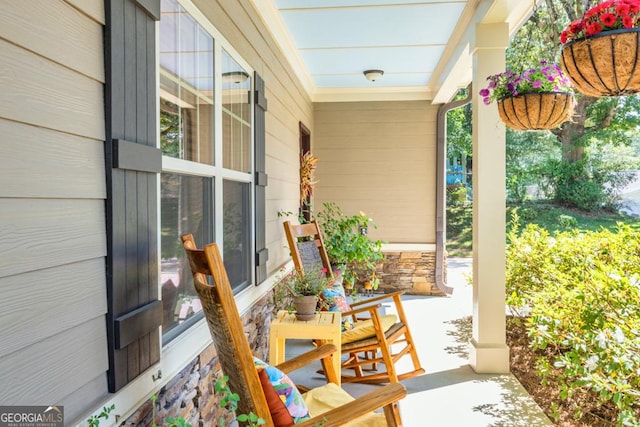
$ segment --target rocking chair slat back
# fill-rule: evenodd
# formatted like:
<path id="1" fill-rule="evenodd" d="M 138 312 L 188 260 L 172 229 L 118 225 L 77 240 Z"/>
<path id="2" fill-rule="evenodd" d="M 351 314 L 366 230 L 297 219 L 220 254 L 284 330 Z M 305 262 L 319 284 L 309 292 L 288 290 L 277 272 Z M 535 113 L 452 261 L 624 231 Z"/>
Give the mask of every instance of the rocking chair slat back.
<path id="1" fill-rule="evenodd" d="M 327 253 L 325 249 L 323 239 L 315 219 L 311 223 L 293 226 L 289 221 L 284 222 L 285 230 L 289 230 L 287 237 L 289 247 L 292 252 L 292 256 L 296 269 L 302 271 L 310 269 L 318 269 L 323 267 L 327 269 L 327 276 L 333 278 L 333 270 Z M 310 240 L 297 241 L 302 237 Z"/>
<path id="2" fill-rule="evenodd" d="M 252 353 L 248 343 L 223 262 L 216 243 L 208 245 L 202 250 L 197 250 L 192 234 L 184 234 L 181 238 L 192 270 L 194 285 L 199 296 L 224 374 L 229 377 L 228 383 L 231 390 L 239 395 L 238 409 L 240 413 L 248 414 L 252 412 L 265 420 L 269 426 L 273 424 L 269 410 L 254 363 Z M 208 284 L 207 276 L 213 277 L 213 285 Z"/>

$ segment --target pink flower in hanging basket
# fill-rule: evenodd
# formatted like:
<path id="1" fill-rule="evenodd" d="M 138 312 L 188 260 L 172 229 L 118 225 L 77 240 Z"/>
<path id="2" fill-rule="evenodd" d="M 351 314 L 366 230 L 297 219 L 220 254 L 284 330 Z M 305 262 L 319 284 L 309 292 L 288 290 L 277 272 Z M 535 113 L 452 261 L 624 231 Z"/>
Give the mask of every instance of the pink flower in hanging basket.
<path id="1" fill-rule="evenodd" d="M 549 64 L 545 61 L 541 61 L 538 66 L 526 70 L 522 73 L 516 73 L 510 70 L 491 76 L 487 78 L 488 83 L 487 87 L 479 91 L 485 105 L 489 105 L 492 101 L 499 101 L 525 93 L 556 92 L 564 92 L 573 93 L 573 88 L 570 81 L 563 73 L 560 67 L 556 64 Z"/>

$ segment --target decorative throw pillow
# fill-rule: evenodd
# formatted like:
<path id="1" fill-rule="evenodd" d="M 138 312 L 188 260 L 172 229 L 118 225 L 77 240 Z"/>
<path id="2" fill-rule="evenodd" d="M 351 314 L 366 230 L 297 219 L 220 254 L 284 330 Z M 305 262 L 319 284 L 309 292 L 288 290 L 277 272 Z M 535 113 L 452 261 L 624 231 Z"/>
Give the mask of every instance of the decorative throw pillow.
<path id="1" fill-rule="evenodd" d="M 294 421 L 283 401 L 277 393 L 270 381 L 265 369 L 263 368 L 258 368 L 259 379 L 266 398 L 270 413 L 275 427 L 289 427 L 293 425 Z"/>
<path id="2" fill-rule="evenodd" d="M 257 358 L 254 357 L 254 364 L 258 369 L 263 368 L 269 380 L 275 391 L 286 407 L 294 422 L 296 423 L 310 418 L 307 406 L 301 394 L 295 385 L 288 376 L 278 369 Z"/>
<path id="3" fill-rule="evenodd" d="M 321 308 L 326 311 L 346 312 L 352 310 L 346 298 L 345 292 L 340 279 L 336 279 L 332 285 L 332 286 L 325 288 L 321 296 Z M 354 325 L 350 318 L 342 318 L 342 332 L 353 329 Z"/>

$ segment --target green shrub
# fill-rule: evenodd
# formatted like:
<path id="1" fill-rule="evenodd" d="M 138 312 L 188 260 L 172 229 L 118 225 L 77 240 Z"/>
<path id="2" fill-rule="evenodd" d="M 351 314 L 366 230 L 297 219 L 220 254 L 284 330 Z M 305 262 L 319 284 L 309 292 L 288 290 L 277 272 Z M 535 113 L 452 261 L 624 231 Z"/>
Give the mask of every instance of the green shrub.
<path id="1" fill-rule="evenodd" d="M 518 236 L 516 223 L 509 235 L 510 244 L 507 253 L 507 304 L 520 310 L 527 315 L 525 320 L 533 348 L 543 354 L 538 363 L 538 372 L 544 381 L 551 376 L 560 383 L 560 396 L 568 399 L 578 388 L 590 389 L 601 402 L 613 402 L 619 411 L 618 425 L 640 426 L 640 300 L 640 233 L 620 223 L 616 231 L 603 230 L 598 232 L 562 232 L 551 235 L 545 230 L 531 224 Z"/>
<path id="2" fill-rule="evenodd" d="M 580 178 L 558 183 L 556 187 L 555 200 L 560 203 L 564 203 L 570 206 L 586 211 L 594 211 L 602 207 L 605 202 L 605 195 L 601 186 L 593 181 L 588 180 L 584 177 L 578 177 Z"/>
<path id="3" fill-rule="evenodd" d="M 536 220 L 538 216 L 538 212 L 534 209 L 533 209 L 526 207 L 517 207 L 517 211 L 520 217 L 524 220 L 530 222 Z"/>
<path id="4" fill-rule="evenodd" d="M 459 206 L 468 204 L 469 200 L 468 194 L 468 190 L 464 184 L 450 184 L 446 186 L 446 202 L 448 206 Z"/>
<path id="5" fill-rule="evenodd" d="M 604 184 L 595 180 L 588 170 L 588 164 L 586 160 L 581 161 L 571 162 L 555 160 L 548 160 L 542 168 L 540 172 L 545 179 L 542 185 L 545 192 L 553 197 L 554 202 L 587 211 L 593 211 L 598 209 L 605 205 L 606 199 Z"/>
<path id="6" fill-rule="evenodd" d="M 566 228 L 571 228 L 576 227 L 578 223 L 575 217 L 574 217 L 570 215 L 562 214 L 558 216 L 558 223 L 561 227 Z"/>

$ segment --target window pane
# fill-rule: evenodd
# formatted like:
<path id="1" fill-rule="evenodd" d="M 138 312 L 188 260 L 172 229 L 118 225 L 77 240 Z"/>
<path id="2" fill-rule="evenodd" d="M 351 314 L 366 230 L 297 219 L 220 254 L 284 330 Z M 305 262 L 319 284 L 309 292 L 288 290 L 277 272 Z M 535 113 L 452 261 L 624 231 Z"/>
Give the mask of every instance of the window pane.
<path id="1" fill-rule="evenodd" d="M 189 266 L 182 247 L 180 236 L 185 233 L 192 233 L 199 247 L 212 241 L 212 232 L 213 226 L 211 219 L 211 209 L 212 201 L 211 180 L 207 178 L 188 176 L 164 172 L 161 176 L 161 275 L 163 310 L 163 335 L 191 318 L 201 310 L 200 302 L 196 295 Z"/>
<path id="2" fill-rule="evenodd" d="M 214 109 L 213 101 L 214 63 L 213 39 L 186 11 L 173 0 L 163 0 L 160 27 L 160 121 L 161 148 L 165 155 L 207 164 L 213 164 Z"/>
<path id="3" fill-rule="evenodd" d="M 223 118 L 223 167 L 229 169 L 251 173 L 251 121 L 250 99 L 251 79 L 248 73 L 223 50 L 222 62 Z"/>
<path id="4" fill-rule="evenodd" d="M 251 277 L 251 229 L 250 220 L 251 216 L 250 193 L 250 184 L 224 180 L 223 185 L 223 222 L 224 234 L 223 238 L 224 250 L 224 261 L 232 287 L 236 291 L 250 285 Z"/>

